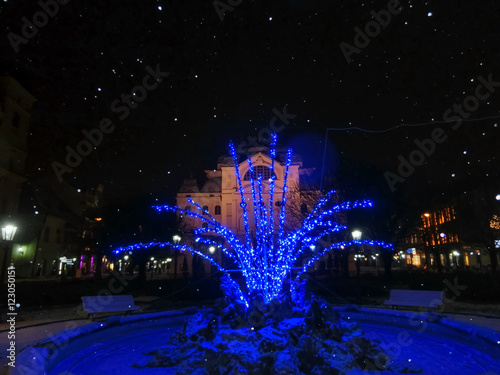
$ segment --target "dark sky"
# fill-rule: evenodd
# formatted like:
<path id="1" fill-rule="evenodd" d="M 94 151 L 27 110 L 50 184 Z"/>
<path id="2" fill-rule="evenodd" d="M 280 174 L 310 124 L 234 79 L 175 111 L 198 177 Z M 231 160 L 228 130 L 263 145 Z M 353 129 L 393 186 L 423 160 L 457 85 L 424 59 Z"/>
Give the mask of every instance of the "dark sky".
<path id="1" fill-rule="evenodd" d="M 360 184 L 366 174 L 390 191 L 384 172 L 398 173 L 398 154 L 406 158 L 417 148 L 415 141 L 431 137 L 435 128 L 442 128 L 447 139 L 417 161 L 414 173 L 392 186 L 398 189 L 446 185 L 469 178 L 498 181 L 498 158 L 500 105 L 500 71 L 498 42 L 500 38 L 499 1 L 402 1 L 388 20 L 388 8 L 394 8 L 393 1 L 328 1 L 324 0 L 232 1 L 233 7 L 221 0 L 217 8 L 229 8 L 221 19 L 212 1 L 117 0 L 97 1 L 70 0 L 67 5 L 49 6 L 50 15 L 44 18 L 41 5 L 37 1 L 5 0 L 0 2 L 0 71 L 15 77 L 38 98 L 32 125 L 31 150 L 36 157 L 30 165 L 38 176 L 54 175 L 53 162 L 65 163 L 68 145 L 74 149 L 84 138 L 82 131 L 96 129 L 103 118 L 112 119 L 114 128 L 73 171 L 62 174 L 65 181 L 83 188 L 103 182 L 110 201 L 124 201 L 147 193 L 170 201 L 183 179 L 191 173 L 198 177 L 201 170 L 215 168 L 218 156 L 227 152 L 227 143 L 232 139 L 238 144 L 265 131 L 273 123 L 283 144 L 292 144 L 310 166 L 322 167 L 326 128 L 337 129 L 328 131 L 327 173 L 353 177 Z M 128 94 L 149 75 L 147 67 L 170 73 L 126 114 L 113 109 L 122 106 L 122 94 Z M 441 125 L 445 112 L 464 105 L 465 98 L 469 109 L 458 115 L 468 120 L 457 126 L 455 120 Z M 367 30 L 372 36 L 356 47 L 357 28 Z M 353 49 L 348 62 L 341 46 Z M 288 117 L 273 119 L 286 106 Z M 24 22 L 34 22 L 43 26 L 29 29 Z M 494 82 L 485 87 L 479 77 Z M 372 16 L 379 13 L 379 24 Z"/>

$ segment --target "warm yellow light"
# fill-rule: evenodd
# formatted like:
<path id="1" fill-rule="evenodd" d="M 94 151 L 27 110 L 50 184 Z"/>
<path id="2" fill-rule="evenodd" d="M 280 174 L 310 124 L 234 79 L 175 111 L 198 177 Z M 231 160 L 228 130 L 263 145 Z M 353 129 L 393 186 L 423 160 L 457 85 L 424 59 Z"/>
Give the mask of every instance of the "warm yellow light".
<path id="1" fill-rule="evenodd" d="M 430 217 L 430 214 L 428 213 L 424 213 L 425 218 L 426 217 Z"/>
<path id="2" fill-rule="evenodd" d="M 102 218 L 100 217 L 94 219 L 97 221 L 102 221 Z"/>

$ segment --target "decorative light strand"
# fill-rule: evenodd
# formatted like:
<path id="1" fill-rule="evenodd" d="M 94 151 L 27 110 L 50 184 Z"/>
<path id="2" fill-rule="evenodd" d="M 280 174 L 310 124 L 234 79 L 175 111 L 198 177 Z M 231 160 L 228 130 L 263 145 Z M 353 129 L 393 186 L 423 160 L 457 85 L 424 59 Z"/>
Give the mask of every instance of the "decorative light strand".
<path id="1" fill-rule="evenodd" d="M 167 242 L 153 242 L 146 244 L 142 243 L 116 249 L 116 253 L 158 246 L 187 251 L 208 261 L 227 276 L 224 284 L 231 289 L 231 294 L 236 293 L 241 301 L 248 307 L 248 294 L 257 291 L 262 292 L 266 303 L 278 296 L 282 289 L 285 276 L 290 273 L 295 262 L 304 251 L 326 236 L 348 228 L 335 222 L 335 214 L 356 208 L 372 207 L 373 203 L 368 200 L 340 203 L 326 209 L 336 191 L 331 191 L 319 200 L 298 230 L 285 234 L 286 210 L 289 172 L 292 161 L 292 152 L 289 148 L 285 159 L 281 200 L 281 208 L 279 212 L 277 234 L 275 226 L 274 197 L 276 186 L 275 162 L 276 156 L 276 137 L 274 133 L 270 149 L 271 163 L 271 177 L 268 182 L 269 201 L 265 201 L 264 196 L 265 188 L 262 174 L 256 173 L 251 158 L 247 159 L 254 216 L 253 219 L 256 232 L 255 244 L 252 240 L 250 226 L 245 191 L 239 170 L 238 159 L 232 141 L 229 145 L 241 200 L 245 233 L 245 244 L 231 230 L 222 225 L 199 204 L 190 198 L 188 202 L 194 206 L 196 210 L 185 210 L 179 207 L 166 205 L 153 207 L 159 212 L 172 211 L 201 221 L 207 225 L 194 231 L 197 243 L 220 248 L 223 254 L 232 259 L 245 277 L 246 293 L 231 276 L 228 270 L 222 268 L 214 258 L 184 244 L 174 244 Z M 392 244 L 379 241 L 366 240 L 335 243 L 319 252 L 303 266 L 296 279 L 321 257 L 332 249 L 347 248 L 353 245 L 368 245 L 393 250 Z M 226 239 L 226 245 L 222 246 L 205 235 L 213 233 Z"/>

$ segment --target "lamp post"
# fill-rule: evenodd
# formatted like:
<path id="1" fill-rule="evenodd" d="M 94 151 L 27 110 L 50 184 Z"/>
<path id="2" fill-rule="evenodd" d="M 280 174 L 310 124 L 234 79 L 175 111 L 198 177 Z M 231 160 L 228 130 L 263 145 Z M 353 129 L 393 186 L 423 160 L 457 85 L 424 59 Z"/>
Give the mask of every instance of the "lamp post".
<path id="1" fill-rule="evenodd" d="M 358 230 L 354 230 L 351 234 L 353 238 L 354 241 L 359 241 L 361 240 L 362 232 Z M 356 275 L 359 276 L 360 272 L 360 263 L 361 261 L 359 256 L 357 256 L 355 261 Z M 350 271 L 349 268 L 349 259 L 348 260 L 348 272 Z M 358 248 L 358 246 L 354 247 L 357 248 Z M 349 257 L 349 255 L 348 253 L 348 259 Z"/>
<path id="2" fill-rule="evenodd" d="M 175 251 L 174 270 L 174 279 L 177 279 L 178 257 L 178 250 L 176 247 Z M 178 235 L 174 235 L 173 238 L 173 240 L 174 244 L 178 245 L 181 239 L 182 238 Z"/>
<path id="3" fill-rule="evenodd" d="M 7 225 L 1 228 L 1 235 L 2 239 L 5 243 L 4 250 L 4 256 L 2 266 L 1 277 L 1 281 L 3 285 L 6 275 L 6 271 L 9 265 L 8 262 L 10 250 L 9 244 L 13 241 L 15 235 L 18 228 L 12 225 Z"/>

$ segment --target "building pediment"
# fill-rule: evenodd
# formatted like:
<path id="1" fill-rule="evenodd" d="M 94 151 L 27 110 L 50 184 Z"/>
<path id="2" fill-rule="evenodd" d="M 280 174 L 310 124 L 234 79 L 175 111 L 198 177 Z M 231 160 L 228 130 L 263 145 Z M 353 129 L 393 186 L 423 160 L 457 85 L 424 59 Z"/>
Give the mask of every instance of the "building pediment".
<path id="1" fill-rule="evenodd" d="M 261 152 L 258 152 L 250 157 L 253 166 L 263 165 L 268 166 L 270 167 L 272 163 L 272 159 L 267 155 Z M 247 169 L 248 167 L 248 162 L 246 159 L 244 162 L 240 163 L 240 167 L 244 165 Z"/>

